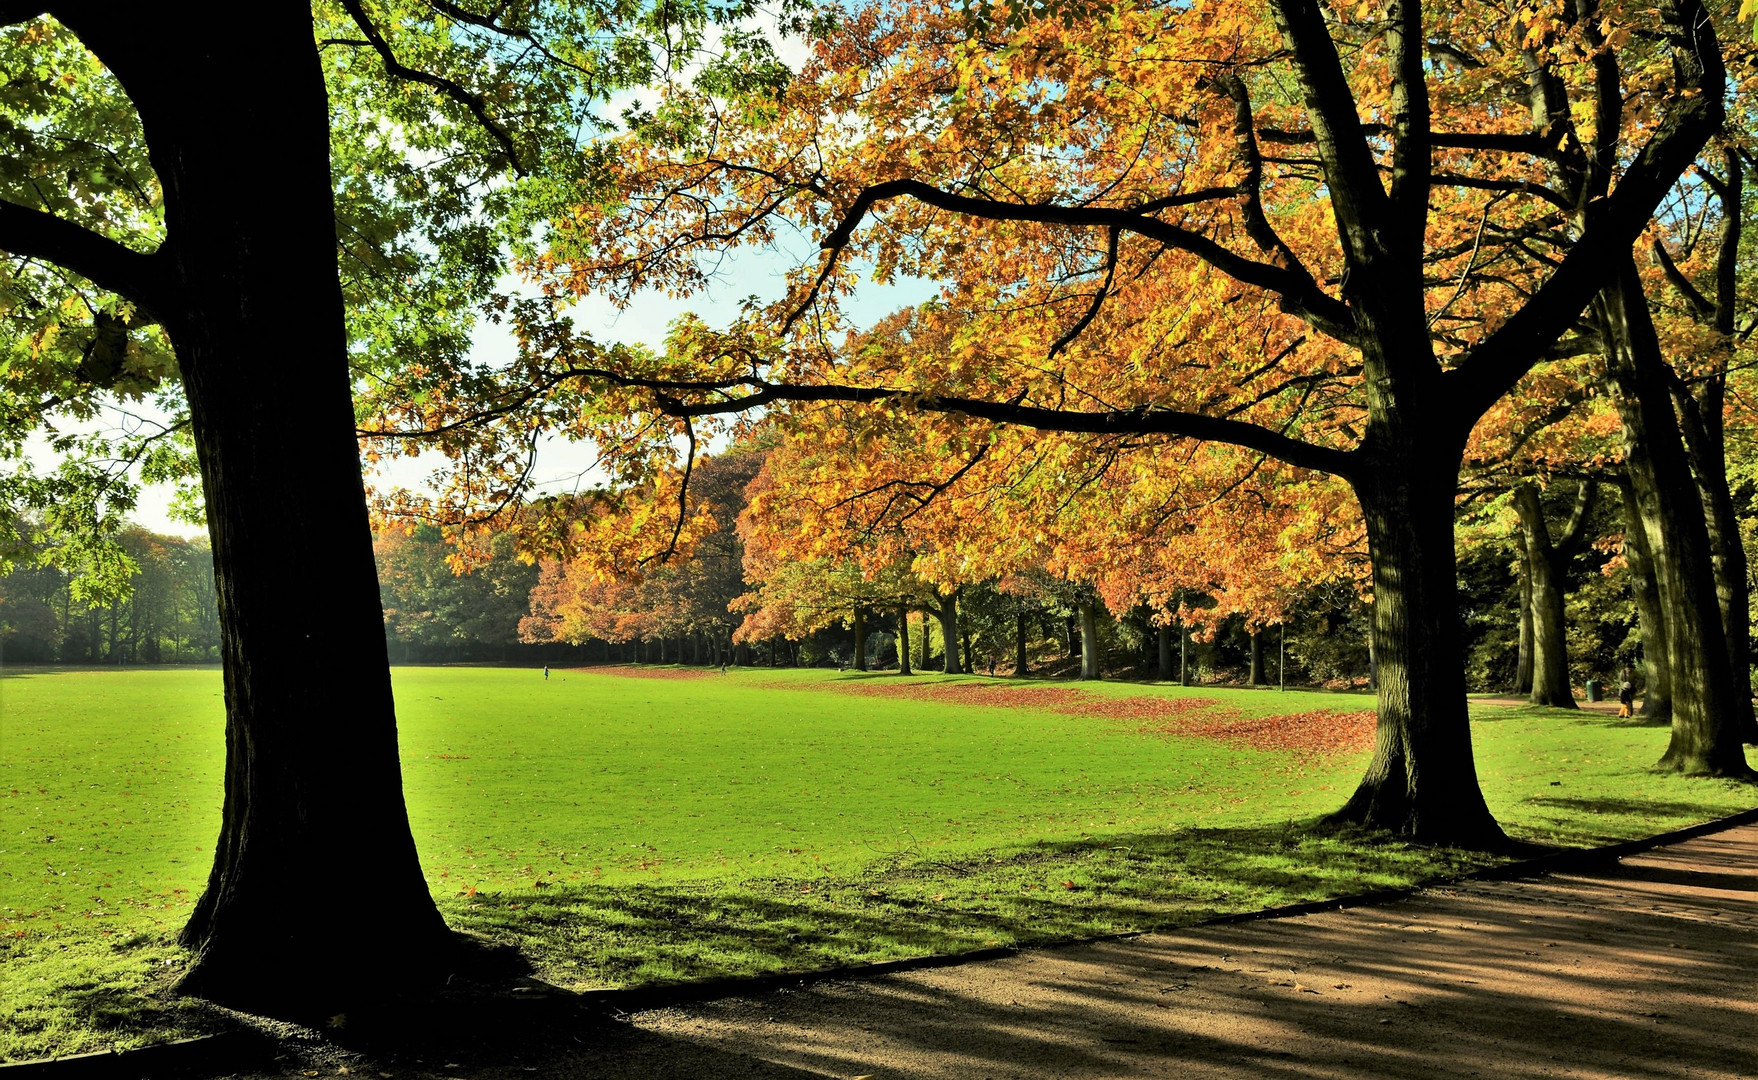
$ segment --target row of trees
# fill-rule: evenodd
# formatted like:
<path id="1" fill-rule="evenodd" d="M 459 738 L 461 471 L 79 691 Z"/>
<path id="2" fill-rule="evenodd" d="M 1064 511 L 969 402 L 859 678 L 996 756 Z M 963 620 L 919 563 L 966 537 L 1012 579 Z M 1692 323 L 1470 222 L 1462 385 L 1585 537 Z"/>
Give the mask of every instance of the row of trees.
<path id="1" fill-rule="evenodd" d="M 210 662 L 217 659 L 220 637 L 211 552 L 203 541 L 156 534 L 137 527 L 127 527 L 116 537 L 129 587 L 88 596 L 75 589 L 75 574 L 37 559 L 38 551 L 23 550 L 13 571 L 0 578 L 0 654 L 13 663 L 74 663 L 101 664 Z"/>

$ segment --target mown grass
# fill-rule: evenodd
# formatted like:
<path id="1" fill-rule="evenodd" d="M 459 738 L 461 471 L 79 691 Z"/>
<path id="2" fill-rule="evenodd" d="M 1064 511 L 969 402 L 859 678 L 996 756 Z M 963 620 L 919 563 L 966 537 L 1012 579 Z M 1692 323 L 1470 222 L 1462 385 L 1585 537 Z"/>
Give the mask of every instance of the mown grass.
<path id="1" fill-rule="evenodd" d="M 688 679 L 632 678 L 573 671 L 431 668 L 395 672 L 407 799 L 426 875 L 450 923 L 520 945 L 546 979 L 574 989 L 768 973 L 1182 924 L 1217 914 L 1413 883 L 1481 864 L 1482 856 L 1415 848 L 1312 827 L 1350 791 L 1365 757 L 1356 753 L 1316 759 L 1151 731 L 1142 722 L 1038 707 L 973 706 L 875 693 L 907 682 L 894 676 L 758 670 Z M 15 673 L 0 683 L 0 1058 L 129 1045 L 192 1032 L 213 1020 L 164 993 L 186 958 L 171 942 L 204 880 L 219 820 L 222 715 L 218 672 L 210 670 Z M 1666 730 L 1549 710 L 1479 709 L 1474 735 L 1490 806 L 1516 837 L 1571 846 L 1641 836 L 1743 808 L 1754 800 L 1748 787 L 1649 774 Z M 1096 698 L 1199 696 L 1242 716 L 1372 707 L 1363 696 L 1104 684 L 1085 691 Z M 910 686 L 1001 685 L 1007 681 L 919 676 Z M 315 882 L 312 903 L 370 902 Z"/>

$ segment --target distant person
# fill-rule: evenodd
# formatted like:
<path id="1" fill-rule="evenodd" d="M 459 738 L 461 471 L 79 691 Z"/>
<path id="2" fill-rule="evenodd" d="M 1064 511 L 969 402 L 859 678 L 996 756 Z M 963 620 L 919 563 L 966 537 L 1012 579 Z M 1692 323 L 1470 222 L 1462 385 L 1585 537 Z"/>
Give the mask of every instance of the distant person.
<path id="1" fill-rule="evenodd" d="M 1618 693 L 1620 705 L 1618 717 L 1632 717 L 1635 688 L 1632 672 L 1627 666 L 1622 673 Z"/>
<path id="2" fill-rule="evenodd" d="M 548 681 L 550 676 L 550 670 L 548 665 L 546 664 L 543 669 L 543 677 L 545 681 Z"/>
<path id="3" fill-rule="evenodd" d="M 727 664 L 724 658 L 720 666 L 720 673 L 724 676 L 727 672 Z"/>

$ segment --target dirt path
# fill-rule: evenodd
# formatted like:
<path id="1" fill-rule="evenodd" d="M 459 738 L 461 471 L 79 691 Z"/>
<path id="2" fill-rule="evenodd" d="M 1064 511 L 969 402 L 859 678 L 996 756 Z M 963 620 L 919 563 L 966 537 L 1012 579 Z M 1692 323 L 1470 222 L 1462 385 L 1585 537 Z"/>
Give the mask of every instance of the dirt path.
<path id="1" fill-rule="evenodd" d="M 488 1052 L 474 1046 L 496 1023 L 442 1024 L 454 1048 L 372 1058 L 318 1048 L 283 1058 L 279 1078 L 352 1075 L 403 1080 L 621 1080 L 625 1078 L 743 1080 L 1005 1078 L 1428 1078 L 1437 1076 L 1708 1079 L 1758 1076 L 1758 823 L 1656 849 L 1601 869 L 1431 889 L 1394 903 L 1017 954 L 1007 959 L 642 1012 L 611 1022 L 578 1023 L 555 1014 Z"/>
<path id="2" fill-rule="evenodd" d="M 1022 954 L 1009 960 L 635 1015 L 636 1029 L 717 1059 L 721 1076 L 1005 1078 L 1148 1077 L 1758 1077 L 1758 985 L 1758 826 L 1747 826 L 1636 856 L 1604 871 L 1433 889 L 1394 904 Z"/>

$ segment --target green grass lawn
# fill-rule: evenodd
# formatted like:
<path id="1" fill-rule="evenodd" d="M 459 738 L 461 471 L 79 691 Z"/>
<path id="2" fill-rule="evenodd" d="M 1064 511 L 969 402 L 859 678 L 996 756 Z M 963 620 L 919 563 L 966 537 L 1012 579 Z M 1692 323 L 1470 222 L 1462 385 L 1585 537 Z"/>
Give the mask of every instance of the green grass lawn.
<path id="1" fill-rule="evenodd" d="M 930 698 L 920 687 L 1009 687 L 1009 681 L 755 670 L 679 680 L 516 669 L 412 668 L 395 672 L 406 791 L 429 884 L 451 924 L 519 944 L 548 980 L 574 989 L 802 969 L 1187 923 L 1222 913 L 1410 883 L 1480 864 L 1481 856 L 1406 847 L 1312 828 L 1312 819 L 1344 800 L 1365 762 L 1361 752 L 1316 757 L 1171 734 L 1139 714 L 1160 698 L 1213 698 L 1231 718 L 1372 707 L 1359 695 L 1104 684 L 1081 691 L 1100 706 L 1071 710 L 1035 703 L 962 704 Z M 220 677 L 214 669 L 17 673 L 0 681 L 0 1058 L 62 1053 L 186 1034 L 214 1021 L 162 993 L 186 959 L 171 941 L 204 882 L 218 826 L 222 758 Z M 1489 805 L 1514 835 L 1573 846 L 1645 835 L 1751 806 L 1750 787 L 1649 774 L 1667 731 L 1545 709 L 1479 709 L 1474 730 Z M 311 902 L 369 902 L 319 889 Z M 885 692 L 908 682 L 916 697 Z"/>

